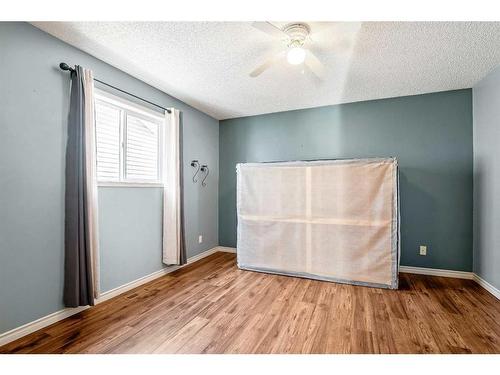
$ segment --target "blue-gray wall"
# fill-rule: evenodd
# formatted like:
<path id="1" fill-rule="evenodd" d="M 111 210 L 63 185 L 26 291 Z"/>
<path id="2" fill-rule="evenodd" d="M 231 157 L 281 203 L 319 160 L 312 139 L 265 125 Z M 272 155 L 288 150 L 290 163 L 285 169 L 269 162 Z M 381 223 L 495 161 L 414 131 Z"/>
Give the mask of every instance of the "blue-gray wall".
<path id="1" fill-rule="evenodd" d="M 62 309 L 63 266 L 64 162 L 69 89 L 69 75 L 56 67 L 60 61 L 92 68 L 97 78 L 167 107 L 173 106 L 181 110 L 184 130 L 184 187 L 188 257 L 218 245 L 217 217 L 218 175 L 218 121 L 83 52 L 64 43 L 26 23 L 5 23 L 0 24 L 0 332 L 6 331 L 56 311 Z M 101 241 L 101 290 L 106 291 L 161 269 L 161 191 L 157 188 L 110 188 L 100 187 L 99 192 L 99 206 Z M 191 183 L 191 169 L 189 163 L 193 158 L 209 164 L 211 172 L 206 189 Z M 203 234 L 204 243 L 198 244 L 198 234 Z"/>
<path id="2" fill-rule="evenodd" d="M 224 246 L 236 246 L 235 175 L 235 165 L 239 162 L 250 162 L 326 158 L 347 158 L 396 156 L 400 166 L 402 250 L 401 265 L 439 268 L 466 271 L 472 271 L 472 98 L 470 89 L 461 90 L 346 104 L 226 120 L 220 122 L 219 159 L 220 168 L 219 185 L 219 243 Z M 419 256 L 419 244 L 428 245 L 428 256 Z"/>
<path id="3" fill-rule="evenodd" d="M 500 202 L 499 198 L 500 188 L 500 66 L 487 76 L 473 88 L 474 136 L 474 272 L 500 290 Z"/>

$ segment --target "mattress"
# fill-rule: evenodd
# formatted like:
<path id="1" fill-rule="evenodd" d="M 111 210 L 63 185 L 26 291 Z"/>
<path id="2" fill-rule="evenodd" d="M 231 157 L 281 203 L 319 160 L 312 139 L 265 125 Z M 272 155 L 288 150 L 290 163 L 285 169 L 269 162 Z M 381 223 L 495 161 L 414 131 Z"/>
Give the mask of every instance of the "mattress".
<path id="1" fill-rule="evenodd" d="M 396 158 L 371 158 L 261 163 L 242 163 L 237 165 L 237 262 L 240 269 L 287 275 L 342 283 L 396 289 L 398 285 L 398 277 L 400 246 L 398 166 Z"/>

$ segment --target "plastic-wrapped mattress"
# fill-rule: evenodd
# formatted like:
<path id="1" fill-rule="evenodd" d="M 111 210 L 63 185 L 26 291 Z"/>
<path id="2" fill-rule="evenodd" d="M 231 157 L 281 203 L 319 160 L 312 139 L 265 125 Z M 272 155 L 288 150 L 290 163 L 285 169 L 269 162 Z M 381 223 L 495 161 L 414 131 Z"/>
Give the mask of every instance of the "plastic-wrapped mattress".
<path id="1" fill-rule="evenodd" d="M 237 212 L 238 218 L 237 259 L 239 268 L 249 270 L 361 285 L 396 289 L 398 285 L 399 251 L 399 194 L 397 160 L 393 158 L 327 160 L 261 163 L 245 163 L 237 165 Z"/>

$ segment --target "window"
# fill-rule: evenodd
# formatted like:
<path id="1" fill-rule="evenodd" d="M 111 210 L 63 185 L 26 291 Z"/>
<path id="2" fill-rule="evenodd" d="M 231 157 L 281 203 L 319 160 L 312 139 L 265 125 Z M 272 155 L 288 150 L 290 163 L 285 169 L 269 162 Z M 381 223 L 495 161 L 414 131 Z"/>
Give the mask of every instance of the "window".
<path id="1" fill-rule="evenodd" d="M 97 157 L 97 177 L 99 183 L 110 184 L 159 184 L 161 180 L 162 135 L 164 119 L 162 115 L 149 109 L 96 89 L 95 115 L 96 119 Z"/>

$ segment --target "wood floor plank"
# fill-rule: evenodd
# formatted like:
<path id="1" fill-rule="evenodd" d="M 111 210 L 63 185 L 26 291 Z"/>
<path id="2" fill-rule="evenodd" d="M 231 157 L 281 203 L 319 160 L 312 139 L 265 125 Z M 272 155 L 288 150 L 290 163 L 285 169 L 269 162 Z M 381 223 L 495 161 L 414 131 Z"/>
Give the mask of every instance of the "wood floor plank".
<path id="1" fill-rule="evenodd" d="M 1 347 L 0 353 L 500 353 L 500 301 L 472 281 L 420 275 L 400 274 L 400 290 L 388 290 L 340 284 L 240 270 L 236 267 L 234 254 L 218 253 L 206 258 Z"/>

